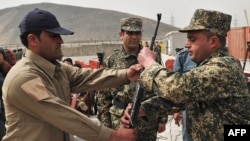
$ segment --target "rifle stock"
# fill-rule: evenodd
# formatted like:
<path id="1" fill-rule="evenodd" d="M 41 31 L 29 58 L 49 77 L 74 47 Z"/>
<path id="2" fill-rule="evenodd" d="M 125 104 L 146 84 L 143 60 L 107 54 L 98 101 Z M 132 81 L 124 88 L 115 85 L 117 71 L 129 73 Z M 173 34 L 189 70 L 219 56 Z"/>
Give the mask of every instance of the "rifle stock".
<path id="1" fill-rule="evenodd" d="M 144 91 L 141 87 L 140 81 L 138 79 L 136 83 L 136 88 L 132 103 L 132 107 L 130 113 L 131 118 L 129 120 L 131 129 L 132 128 L 136 127 L 135 126 L 135 122 L 136 118 L 138 115 L 141 104 L 141 103 L 143 96 Z M 149 47 L 152 51 L 153 49 L 154 43 L 156 38 L 158 29 L 160 22 L 161 18 L 161 14 L 157 14 L 157 25 L 154 33 L 152 37 L 150 46 Z"/>

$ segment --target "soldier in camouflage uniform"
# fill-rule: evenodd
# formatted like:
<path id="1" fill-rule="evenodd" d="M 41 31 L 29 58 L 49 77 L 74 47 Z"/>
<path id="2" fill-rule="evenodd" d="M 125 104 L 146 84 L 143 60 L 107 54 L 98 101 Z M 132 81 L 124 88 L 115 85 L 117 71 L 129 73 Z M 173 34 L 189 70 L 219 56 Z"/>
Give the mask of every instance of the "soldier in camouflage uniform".
<path id="1" fill-rule="evenodd" d="M 117 50 L 110 56 L 105 60 L 104 67 L 112 68 L 117 69 L 122 69 L 127 68 L 132 65 L 138 63 L 137 58 L 138 53 L 143 47 L 139 44 L 141 40 L 142 34 L 142 23 L 141 19 L 137 18 L 124 18 L 120 20 L 121 30 L 119 34 L 120 37 L 123 41 L 123 45 L 121 49 Z M 100 121 L 106 126 L 111 128 L 116 129 L 120 126 L 120 120 L 126 107 L 128 103 L 132 103 L 133 97 L 134 91 L 135 93 L 136 82 L 131 82 L 130 84 L 111 89 L 107 89 L 99 91 L 98 98 L 98 108 L 97 106 L 98 111 L 97 116 Z M 156 141 L 157 137 L 157 131 L 161 132 L 165 130 L 165 125 L 167 121 L 167 116 L 160 117 L 156 114 L 151 116 L 148 118 L 139 118 L 136 127 L 139 131 L 137 141 Z M 154 94 L 149 92 L 145 92 L 145 96 L 143 100 L 147 99 L 154 96 Z"/>
<path id="2" fill-rule="evenodd" d="M 229 53 L 225 50 L 226 38 L 226 33 L 230 30 L 231 16 L 221 12 L 201 9 L 197 9 L 194 14 L 189 25 L 179 32 L 187 32 L 187 37 L 188 39 L 185 45 L 189 52 L 191 60 L 195 62 L 198 65 L 190 71 L 185 73 L 173 72 L 165 69 L 154 61 L 155 54 L 144 47 L 138 55 L 138 62 L 145 68 L 140 77 L 142 83 L 142 87 L 152 91 L 158 90 L 161 91 L 158 96 L 160 96 L 166 100 L 165 102 L 157 97 L 142 103 L 141 108 L 140 116 L 144 115 L 147 117 L 153 113 L 156 109 L 160 110 L 165 106 L 165 110 L 160 113 L 171 114 L 177 111 L 185 109 L 187 113 L 187 131 L 189 136 L 189 140 L 202 141 L 224 141 L 224 124 L 245 125 L 250 124 L 250 97 L 244 73 L 239 60 L 228 54 Z M 128 107 L 122 120 L 122 123 L 126 126 L 128 126 Z"/>

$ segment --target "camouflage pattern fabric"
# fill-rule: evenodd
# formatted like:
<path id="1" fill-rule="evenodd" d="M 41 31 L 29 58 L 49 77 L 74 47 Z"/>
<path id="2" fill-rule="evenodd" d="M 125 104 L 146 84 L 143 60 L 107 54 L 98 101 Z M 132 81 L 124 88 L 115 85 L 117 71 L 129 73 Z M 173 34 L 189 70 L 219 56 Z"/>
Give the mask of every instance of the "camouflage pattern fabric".
<path id="1" fill-rule="evenodd" d="M 224 129 L 223 125 L 228 124 L 233 124 L 237 125 L 242 124 L 250 124 L 250 97 L 244 74 L 239 61 L 228 54 L 225 50 L 221 48 L 214 53 L 189 72 L 183 73 L 174 73 L 164 68 L 158 64 L 155 64 L 143 71 L 141 75 L 142 86 L 150 91 L 159 91 L 162 93 L 157 93 L 160 97 L 165 99 L 165 101 L 154 98 L 148 100 L 142 103 L 142 106 L 145 110 L 147 115 L 151 115 L 153 111 L 150 109 L 159 110 L 165 109 L 159 113 L 172 114 L 185 105 L 185 109 L 187 112 L 187 130 L 190 140 L 201 141 L 220 141 L 224 140 Z"/>
<path id="2" fill-rule="evenodd" d="M 122 18 L 120 21 L 120 25 L 122 30 L 129 31 L 142 31 L 142 20 L 139 18 Z"/>
<path id="3" fill-rule="evenodd" d="M 230 29 L 230 27 L 232 16 L 218 11 L 207 10 L 201 9 L 197 9 L 194 13 L 189 25 L 190 26 L 188 26 L 181 30 L 178 31 L 183 32 L 185 32 L 195 30 L 206 30 L 211 32 L 222 36 L 226 36 L 227 33 Z"/>
<path id="4" fill-rule="evenodd" d="M 118 129 L 121 125 L 120 120 L 126 107 L 128 103 L 132 103 L 133 97 L 135 91 L 136 83 L 132 81 L 130 84 L 124 85 L 116 88 L 100 90 L 98 94 L 98 107 L 97 118 L 106 126 L 114 129 Z M 157 137 L 157 131 L 159 123 L 166 123 L 168 115 L 165 115 L 161 117 L 159 115 L 161 114 L 155 112 L 149 117 L 138 118 L 136 123 L 136 127 L 138 130 L 138 136 L 137 141 L 156 141 Z M 121 49 L 116 51 L 110 56 L 105 61 L 104 66 L 109 68 L 118 69 L 127 68 L 132 65 L 137 63 L 137 55 L 130 55 L 126 53 L 124 49 Z M 155 94 L 150 92 L 145 91 L 143 100 L 149 99 L 151 97 L 155 96 Z M 140 49 L 142 48 L 140 45 Z M 138 52 L 139 54 L 139 49 Z"/>

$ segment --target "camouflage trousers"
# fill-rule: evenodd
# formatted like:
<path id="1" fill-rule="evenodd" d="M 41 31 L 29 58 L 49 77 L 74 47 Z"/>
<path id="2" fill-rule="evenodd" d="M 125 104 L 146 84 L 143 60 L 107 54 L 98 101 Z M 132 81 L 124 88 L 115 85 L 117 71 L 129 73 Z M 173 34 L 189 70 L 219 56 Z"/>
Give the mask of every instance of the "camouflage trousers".
<path id="1" fill-rule="evenodd" d="M 149 121 L 145 118 L 139 118 L 136 123 L 136 128 L 138 132 L 137 133 L 137 140 L 135 141 L 156 141 L 157 137 L 158 121 Z M 111 124 L 113 129 L 118 129 L 120 127 L 121 123 L 120 124 L 121 118 L 122 117 L 115 115 L 112 114 L 111 117 Z"/>

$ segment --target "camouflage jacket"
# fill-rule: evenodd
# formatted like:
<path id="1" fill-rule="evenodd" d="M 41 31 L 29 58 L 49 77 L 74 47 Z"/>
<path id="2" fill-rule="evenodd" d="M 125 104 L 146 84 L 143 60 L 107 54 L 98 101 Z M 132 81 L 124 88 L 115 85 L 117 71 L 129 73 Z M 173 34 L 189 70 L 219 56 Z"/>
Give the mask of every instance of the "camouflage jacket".
<path id="1" fill-rule="evenodd" d="M 141 75 L 142 86 L 150 91 L 159 91 L 162 93 L 158 93 L 161 98 L 155 97 L 142 103 L 142 107 L 146 113 L 148 115 L 155 111 L 159 112 L 160 110 L 165 109 L 159 113 L 164 114 L 172 114 L 180 109 L 186 108 L 187 114 L 187 131 L 190 137 L 190 140 L 201 141 L 220 141 L 224 140 L 224 124 L 250 124 L 250 97 L 244 74 L 239 61 L 231 56 L 223 49 L 219 49 L 219 50 L 199 64 L 199 65 L 190 71 L 185 73 L 172 72 L 157 64 L 155 64 L 143 71 Z"/>
<path id="2" fill-rule="evenodd" d="M 98 94 L 98 105 L 97 110 L 98 108 L 97 116 L 100 121 L 106 126 L 112 128 L 111 123 L 111 114 L 115 115 L 119 117 L 122 117 L 124 110 L 126 107 L 128 103 L 132 103 L 134 92 L 135 92 L 136 82 L 131 82 L 130 84 L 124 85 L 116 88 L 100 90 Z M 117 50 L 110 56 L 106 59 L 104 63 L 104 67 L 106 67 L 116 69 L 128 68 L 132 65 L 137 64 L 137 54 L 135 55 L 129 55 L 123 48 L 118 50 Z M 166 123 L 167 121 L 167 116 L 162 117 L 158 117 L 159 114 L 154 115 L 151 115 L 150 119 L 153 119 L 150 121 L 154 121 L 156 122 L 155 126 L 157 126 L 159 122 L 162 123 Z M 151 97 L 155 96 L 154 93 L 145 91 L 145 97 L 142 99 L 145 100 Z M 141 46 L 140 49 L 142 48 Z M 139 49 L 138 52 L 139 54 Z"/>

